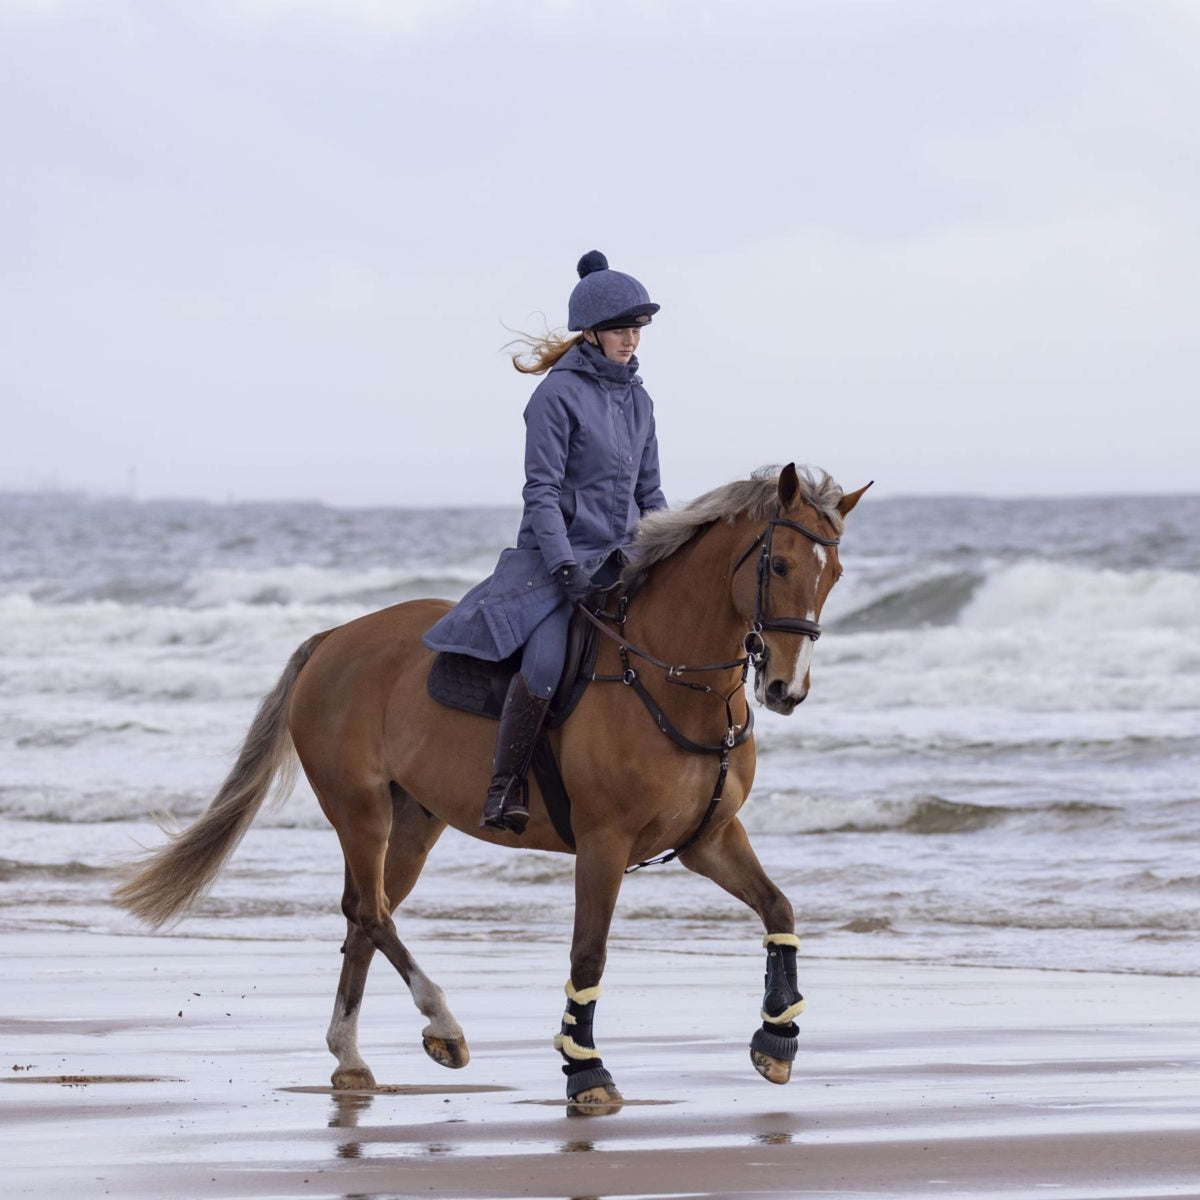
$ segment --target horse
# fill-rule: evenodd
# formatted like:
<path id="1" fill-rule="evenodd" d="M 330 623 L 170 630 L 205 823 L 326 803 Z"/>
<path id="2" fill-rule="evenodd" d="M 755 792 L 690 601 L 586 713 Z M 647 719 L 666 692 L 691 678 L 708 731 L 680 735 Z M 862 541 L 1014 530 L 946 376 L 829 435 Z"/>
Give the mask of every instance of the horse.
<path id="1" fill-rule="evenodd" d="M 128 863 L 114 902 L 156 928 L 179 917 L 206 892 L 273 787 L 290 791 L 298 759 L 340 843 L 345 862 L 343 962 L 326 1043 L 338 1062 L 331 1081 L 335 1089 L 373 1089 L 375 1078 L 358 1050 L 357 1019 L 370 964 L 377 951 L 400 973 L 427 1024 L 421 1033 L 425 1053 L 445 1067 L 462 1068 L 469 1060 L 467 1041 L 440 988 L 424 973 L 399 937 L 392 915 L 412 888 L 445 827 L 500 845 L 575 854 L 575 904 L 566 1010 L 554 1044 L 564 1061 L 568 1100 L 578 1112 L 614 1112 L 623 1099 L 596 1046 L 593 1029 L 610 925 L 624 872 L 650 857 L 675 858 L 749 906 L 763 922 L 767 965 L 761 1024 L 751 1039 L 751 1063 L 766 1080 L 782 1084 L 790 1078 L 804 1001 L 797 986 L 794 909 L 760 864 L 738 815 L 755 779 L 754 721 L 744 688 L 752 665 L 756 700 L 771 711 L 788 715 L 806 698 L 822 606 L 841 572 L 838 549 L 844 519 L 871 484 L 846 495 L 827 474 L 789 465 L 715 488 L 681 509 L 649 513 L 641 520 L 619 588 L 619 620 L 605 608 L 589 619 L 602 626 L 592 679 L 569 720 L 548 735 L 570 798 L 574 847 L 557 831 L 531 778 L 531 819 L 523 835 L 480 828 L 479 813 L 491 770 L 495 723 L 437 704 L 426 691 L 434 656 L 420 637 L 451 605 L 443 600 L 407 601 L 313 635 L 293 653 L 274 689 L 263 700 L 227 778 L 204 814 L 162 847 Z"/>

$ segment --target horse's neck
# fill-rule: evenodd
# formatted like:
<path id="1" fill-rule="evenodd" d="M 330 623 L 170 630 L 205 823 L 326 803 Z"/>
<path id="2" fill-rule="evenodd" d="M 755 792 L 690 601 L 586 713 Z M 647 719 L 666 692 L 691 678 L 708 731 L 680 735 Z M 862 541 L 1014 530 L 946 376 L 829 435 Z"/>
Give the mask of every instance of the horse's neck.
<path id="1" fill-rule="evenodd" d="M 691 665 L 728 661 L 739 656 L 748 622 L 734 609 L 730 593 L 730 572 L 733 544 L 739 528 L 722 522 L 697 537 L 654 568 L 629 608 L 628 638 L 668 663 Z M 692 678 L 716 686 L 725 673 L 714 672 Z"/>

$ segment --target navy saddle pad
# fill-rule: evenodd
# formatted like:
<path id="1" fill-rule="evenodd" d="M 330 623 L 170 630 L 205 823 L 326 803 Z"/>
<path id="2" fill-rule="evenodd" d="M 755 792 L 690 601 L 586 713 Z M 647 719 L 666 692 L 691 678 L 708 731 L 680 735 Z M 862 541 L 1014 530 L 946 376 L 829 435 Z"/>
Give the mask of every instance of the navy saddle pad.
<path id="1" fill-rule="evenodd" d="M 444 652 L 438 654 L 428 676 L 427 689 L 431 698 L 449 707 L 499 721 L 509 684 L 520 663 L 520 652 L 498 662 L 487 661 L 456 653 Z M 594 626 L 576 612 L 570 626 L 564 670 L 552 701 L 547 723 L 551 728 L 563 725 L 579 702 L 594 672 L 598 646 L 598 635 Z"/>

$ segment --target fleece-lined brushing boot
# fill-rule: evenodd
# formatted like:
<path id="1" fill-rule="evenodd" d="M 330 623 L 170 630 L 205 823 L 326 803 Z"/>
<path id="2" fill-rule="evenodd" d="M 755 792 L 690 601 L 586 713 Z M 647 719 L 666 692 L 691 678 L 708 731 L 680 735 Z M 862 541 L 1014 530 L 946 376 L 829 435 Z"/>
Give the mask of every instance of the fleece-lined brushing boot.
<path id="1" fill-rule="evenodd" d="M 529 820 L 527 776 L 537 739 L 548 712 L 550 700 L 531 695 L 519 670 L 511 681 L 501 713 L 493 777 L 488 792 L 481 827 L 509 831 L 518 835 L 522 834 Z"/>

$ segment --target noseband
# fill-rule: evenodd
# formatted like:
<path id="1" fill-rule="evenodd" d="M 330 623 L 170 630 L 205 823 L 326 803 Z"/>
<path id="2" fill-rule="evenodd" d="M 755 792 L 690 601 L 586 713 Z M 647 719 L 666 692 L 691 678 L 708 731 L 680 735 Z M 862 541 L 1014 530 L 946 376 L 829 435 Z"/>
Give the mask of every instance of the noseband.
<path id="1" fill-rule="evenodd" d="M 817 641 L 822 631 L 818 622 L 796 617 L 772 617 L 770 611 L 769 585 L 773 537 L 776 526 L 784 526 L 797 531 L 817 545 L 837 547 L 841 538 L 830 538 L 810 530 L 804 526 L 781 517 L 769 519 L 766 527 L 739 558 L 733 569 L 733 575 L 761 543 L 761 551 L 758 559 L 754 618 L 743 643 L 744 652 L 757 663 L 765 653 L 766 645 L 762 635 L 764 631 L 775 631 L 799 634 Z"/>

